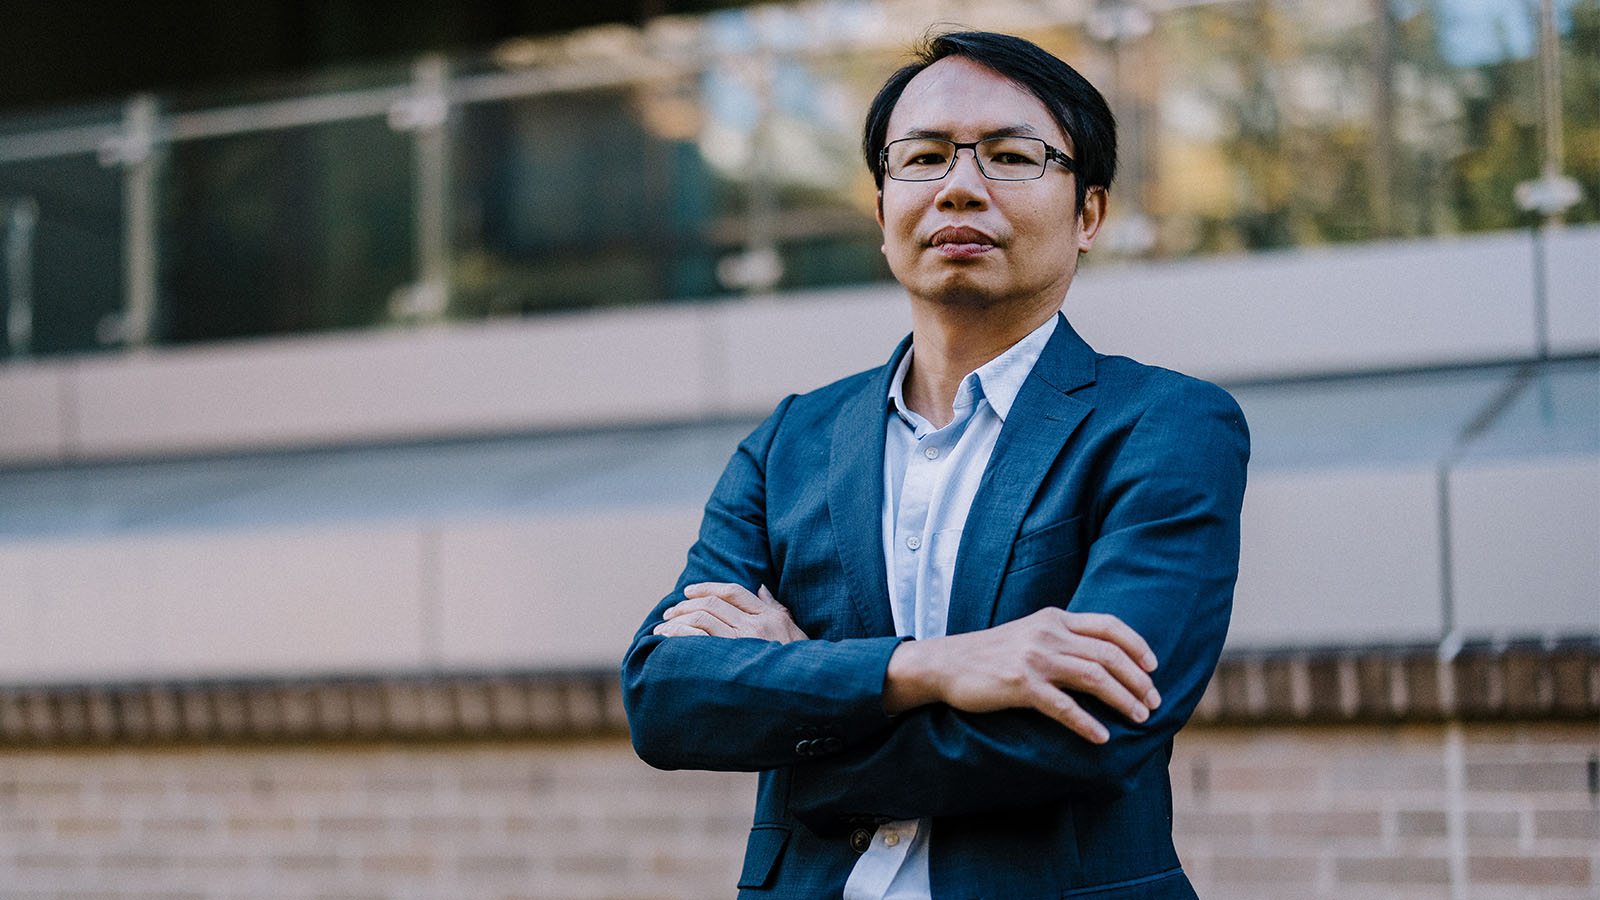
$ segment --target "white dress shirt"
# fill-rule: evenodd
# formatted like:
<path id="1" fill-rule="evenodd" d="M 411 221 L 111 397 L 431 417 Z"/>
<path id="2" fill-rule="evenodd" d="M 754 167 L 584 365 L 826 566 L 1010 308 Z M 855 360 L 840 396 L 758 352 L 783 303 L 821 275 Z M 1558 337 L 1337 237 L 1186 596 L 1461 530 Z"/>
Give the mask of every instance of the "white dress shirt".
<path id="1" fill-rule="evenodd" d="M 905 406 L 902 388 L 915 348 L 908 349 L 891 382 L 886 430 L 882 532 L 892 614 L 897 634 L 925 640 L 945 635 L 954 567 L 964 523 L 1008 412 L 1058 322 L 1053 316 L 1002 354 L 961 379 L 954 402 L 952 421 L 941 429 Z M 930 818 L 890 822 L 879 827 L 845 883 L 844 900 L 930 900 L 929 858 Z"/>

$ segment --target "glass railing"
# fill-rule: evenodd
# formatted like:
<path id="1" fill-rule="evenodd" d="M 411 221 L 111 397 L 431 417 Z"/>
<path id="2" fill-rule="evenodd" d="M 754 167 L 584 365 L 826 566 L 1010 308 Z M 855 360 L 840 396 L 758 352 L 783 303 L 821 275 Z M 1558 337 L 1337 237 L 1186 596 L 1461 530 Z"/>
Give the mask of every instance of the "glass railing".
<path id="1" fill-rule="evenodd" d="M 489 54 L 323 73 L 301 80 L 53 112 L 0 122 L 0 301 L 6 326 L 1 358 L 794 290 L 885 280 L 870 177 L 858 154 L 859 123 L 872 93 L 941 8 L 936 2 L 830 2 L 742 9 L 505 43 Z M 1106 92 L 1121 120 L 1122 160 L 1110 228 L 1096 257 L 1167 257 L 1600 220 L 1600 0 L 1550 0 L 1542 31 L 1539 3 L 1510 0 L 1156 2 L 1103 1 L 1077 4 L 987 3 L 967 23 L 1022 34 L 1064 55 Z"/>

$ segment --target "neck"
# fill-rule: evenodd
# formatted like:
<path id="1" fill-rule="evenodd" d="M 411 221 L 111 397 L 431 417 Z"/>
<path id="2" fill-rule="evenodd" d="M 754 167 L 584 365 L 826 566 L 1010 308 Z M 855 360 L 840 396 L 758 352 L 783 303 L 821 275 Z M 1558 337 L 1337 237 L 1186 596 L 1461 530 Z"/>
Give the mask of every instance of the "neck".
<path id="1" fill-rule="evenodd" d="M 913 356 L 902 390 L 907 406 L 939 428 L 953 420 L 953 403 L 961 381 L 966 375 L 999 356 L 1058 312 L 1060 304 L 1046 305 L 1022 315 L 1004 315 L 996 308 L 956 307 L 913 302 Z"/>

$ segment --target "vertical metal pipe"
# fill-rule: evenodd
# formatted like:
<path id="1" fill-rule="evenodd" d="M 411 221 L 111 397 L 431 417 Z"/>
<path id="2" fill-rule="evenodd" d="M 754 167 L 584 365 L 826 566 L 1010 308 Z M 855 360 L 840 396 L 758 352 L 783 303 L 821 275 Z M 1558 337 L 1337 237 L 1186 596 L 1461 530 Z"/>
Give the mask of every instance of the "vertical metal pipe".
<path id="1" fill-rule="evenodd" d="M 448 145 L 445 124 L 448 118 L 447 65 L 443 56 L 430 55 L 419 60 L 414 69 L 419 114 L 414 137 L 415 155 L 415 248 L 419 287 L 429 299 L 423 319 L 441 320 L 448 306 L 449 280 L 448 185 Z"/>
<path id="2" fill-rule="evenodd" d="M 157 232 L 156 228 L 157 164 L 155 152 L 158 111 L 155 97 L 139 94 L 128 101 L 124 111 L 124 135 L 119 143 L 115 161 L 123 166 L 125 308 L 120 330 L 123 343 L 132 348 L 146 347 L 153 338 L 157 299 Z"/>
<path id="3" fill-rule="evenodd" d="M 26 357 L 31 351 L 33 312 L 33 241 L 38 215 L 37 203 L 31 196 L 14 201 L 6 218 L 5 247 L 6 292 L 8 298 L 6 320 L 7 343 L 10 356 L 14 358 Z"/>

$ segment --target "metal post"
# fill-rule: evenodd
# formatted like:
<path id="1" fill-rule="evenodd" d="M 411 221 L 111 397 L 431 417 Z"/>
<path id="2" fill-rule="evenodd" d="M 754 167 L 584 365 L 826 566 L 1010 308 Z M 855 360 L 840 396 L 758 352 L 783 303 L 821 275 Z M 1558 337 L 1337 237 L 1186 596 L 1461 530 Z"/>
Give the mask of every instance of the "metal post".
<path id="1" fill-rule="evenodd" d="M 448 165 L 448 135 L 445 127 L 449 114 L 448 69 L 444 56 L 430 55 L 419 59 L 413 68 L 413 95 L 390 109 L 389 122 L 394 129 L 412 131 L 414 151 L 414 243 L 416 282 L 398 290 L 391 300 L 391 314 L 398 318 L 416 321 L 439 321 L 444 317 L 449 300 Z"/>
<path id="2" fill-rule="evenodd" d="M 1563 223 L 1565 211 L 1581 199 L 1581 190 L 1577 182 L 1564 174 L 1564 123 L 1560 82 L 1560 47 L 1552 0 L 1541 0 L 1539 7 L 1538 56 L 1540 80 L 1542 158 L 1541 171 L 1538 178 L 1517 185 L 1514 198 L 1520 208 L 1543 215 L 1542 224 L 1547 227 L 1558 227 Z"/>
<path id="3" fill-rule="evenodd" d="M 31 351 L 33 311 L 33 240 L 38 214 L 37 202 L 31 197 L 25 197 L 13 202 L 9 211 L 5 236 L 6 291 L 8 299 L 6 321 L 7 344 L 12 358 L 26 357 Z"/>
<path id="4" fill-rule="evenodd" d="M 124 310 L 119 323 L 104 336 L 136 348 L 147 346 L 153 335 L 157 296 L 156 220 L 157 162 L 154 152 L 157 140 L 158 110 L 156 99 L 149 95 L 137 95 L 125 103 L 123 133 L 102 145 L 99 157 L 103 166 L 120 165 L 124 170 Z"/>

